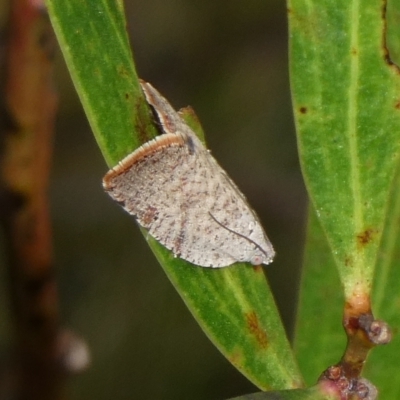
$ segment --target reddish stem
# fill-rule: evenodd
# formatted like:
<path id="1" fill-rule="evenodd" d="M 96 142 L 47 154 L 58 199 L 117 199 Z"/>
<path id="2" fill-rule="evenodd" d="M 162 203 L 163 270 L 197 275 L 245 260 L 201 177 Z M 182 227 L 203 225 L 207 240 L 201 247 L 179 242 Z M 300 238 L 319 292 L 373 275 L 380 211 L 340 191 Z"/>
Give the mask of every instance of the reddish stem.
<path id="1" fill-rule="evenodd" d="M 12 0 L 11 5 L 6 60 L 5 106 L 9 124 L 4 131 L 0 172 L 2 200 L 1 215 L 8 247 L 10 286 L 10 294 L 15 335 L 16 360 L 15 367 L 15 398 L 34 399 L 63 399 L 61 388 L 61 368 L 54 368 L 60 356 L 58 296 L 54 274 L 50 224 L 47 194 L 52 148 L 52 140 L 57 101 L 52 82 L 53 64 L 52 57 L 55 41 L 51 26 L 43 6 L 38 1 L 26 0 Z"/>
<path id="2" fill-rule="evenodd" d="M 337 364 L 328 368 L 322 375 L 319 382 L 325 390 L 335 390 L 341 400 L 375 400 L 377 396 L 377 390 L 371 383 L 361 377 L 361 373 L 369 352 L 373 347 L 390 342 L 391 338 L 390 330 L 387 324 L 383 321 L 375 320 L 371 310 L 370 300 L 369 295 L 357 292 L 346 304 L 344 312 L 343 323 L 347 336 L 347 344 L 345 352 L 340 362 Z"/>

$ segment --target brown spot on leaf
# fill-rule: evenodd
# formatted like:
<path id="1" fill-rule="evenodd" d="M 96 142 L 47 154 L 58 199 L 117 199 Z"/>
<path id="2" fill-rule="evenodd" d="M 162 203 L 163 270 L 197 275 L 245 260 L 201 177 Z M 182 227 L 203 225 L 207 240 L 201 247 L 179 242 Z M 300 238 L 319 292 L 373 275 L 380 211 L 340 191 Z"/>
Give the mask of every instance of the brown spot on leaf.
<path id="1" fill-rule="evenodd" d="M 129 72 L 125 66 L 121 64 L 117 65 L 117 71 L 120 76 L 125 78 L 129 78 L 130 76 Z"/>
<path id="2" fill-rule="evenodd" d="M 144 143 L 150 140 L 151 138 L 147 129 L 148 127 L 147 122 L 147 118 L 145 114 L 146 113 L 147 113 L 146 107 L 148 106 L 141 101 L 139 101 L 134 104 L 135 109 L 135 113 L 136 117 L 134 122 L 135 128 L 135 130 L 137 133 L 139 140 L 140 143 Z"/>
<path id="3" fill-rule="evenodd" d="M 398 109 L 400 109 L 400 100 L 397 100 L 395 104 L 395 108 Z"/>
<path id="4" fill-rule="evenodd" d="M 359 54 L 358 53 L 357 49 L 353 48 L 351 50 L 351 54 L 355 56 Z"/>
<path id="5" fill-rule="evenodd" d="M 253 311 L 254 312 L 247 313 L 246 316 L 246 321 L 249 328 L 250 332 L 255 338 L 256 340 L 262 348 L 266 348 L 268 345 L 268 341 L 267 336 L 264 330 L 260 327 L 258 318 L 255 312 Z"/>
<path id="6" fill-rule="evenodd" d="M 350 256 L 346 256 L 344 262 L 345 266 L 348 267 L 352 266 L 352 258 Z"/>
<path id="7" fill-rule="evenodd" d="M 263 273 L 263 267 L 260 265 L 255 265 L 257 266 L 253 266 L 253 270 L 258 273 L 261 273 L 259 272 Z"/>
<path id="8" fill-rule="evenodd" d="M 306 114 L 308 110 L 306 109 L 308 108 L 303 106 L 299 108 L 300 113 L 305 114 Z"/>
<path id="9" fill-rule="evenodd" d="M 243 359 L 242 354 L 238 352 L 234 352 L 229 358 L 229 360 L 232 364 L 236 366 L 240 366 L 242 363 Z"/>
<path id="10" fill-rule="evenodd" d="M 377 231 L 376 229 L 369 228 L 357 235 L 357 241 L 360 246 L 364 246 L 368 244 L 375 238 Z"/>
<path id="11" fill-rule="evenodd" d="M 382 42 L 383 58 L 387 65 L 392 68 L 395 72 L 395 73 L 400 74 L 400 70 L 399 66 L 395 64 L 391 58 L 387 42 L 387 0 L 382 0 L 381 15 L 383 23 L 382 38 Z"/>

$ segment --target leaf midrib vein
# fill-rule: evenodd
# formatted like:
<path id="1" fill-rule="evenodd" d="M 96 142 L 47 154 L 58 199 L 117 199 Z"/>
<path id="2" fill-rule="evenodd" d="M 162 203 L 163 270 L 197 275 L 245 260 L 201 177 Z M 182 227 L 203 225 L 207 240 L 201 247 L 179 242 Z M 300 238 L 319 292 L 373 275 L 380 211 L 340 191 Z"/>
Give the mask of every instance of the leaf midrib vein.
<path id="1" fill-rule="evenodd" d="M 354 233 L 361 232 L 363 228 L 363 215 L 361 209 L 362 200 L 361 200 L 359 163 L 357 133 L 357 123 L 358 89 L 360 69 L 359 60 L 359 20 L 360 4 L 359 0 L 353 0 L 351 10 L 351 16 L 349 19 L 351 25 L 350 32 L 351 37 L 350 42 L 351 65 L 350 68 L 350 82 L 348 96 L 348 131 L 349 145 L 350 167 L 350 179 L 353 198 L 353 211 Z M 363 261 L 363 253 L 358 257 L 354 258 L 354 271 L 358 276 L 361 271 Z"/>

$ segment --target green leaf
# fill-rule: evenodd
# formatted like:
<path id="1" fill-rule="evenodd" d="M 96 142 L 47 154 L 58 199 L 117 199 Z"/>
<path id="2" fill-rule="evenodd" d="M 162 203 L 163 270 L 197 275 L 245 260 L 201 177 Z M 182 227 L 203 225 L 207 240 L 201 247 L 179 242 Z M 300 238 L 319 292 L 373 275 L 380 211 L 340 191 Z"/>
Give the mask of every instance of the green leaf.
<path id="1" fill-rule="evenodd" d="M 398 379 L 399 361 L 398 354 L 400 354 L 400 337 L 396 334 L 400 327 L 400 293 L 399 289 L 400 275 L 399 263 L 400 255 L 400 169 L 398 168 L 393 188 L 387 221 L 382 239 L 382 242 L 377 265 L 372 296 L 375 316 L 389 323 L 394 333 L 392 341 L 389 345 L 383 346 L 373 350 L 372 354 L 369 357 L 365 369 L 365 375 L 370 380 L 379 388 L 380 398 L 385 399 L 395 399 L 400 397 L 400 379 Z"/>
<path id="2" fill-rule="evenodd" d="M 325 369 L 329 366 L 337 363 L 340 359 L 346 345 L 346 336 L 342 324 L 342 317 L 344 300 L 339 278 L 330 249 L 317 217 L 311 206 L 309 212 L 309 219 L 300 295 L 294 345 L 299 364 L 307 384 L 314 384 Z"/>
<path id="3" fill-rule="evenodd" d="M 142 143 L 156 136 L 156 131 L 152 124 L 151 115 L 142 94 L 136 73 L 125 27 L 124 14 L 121 1 L 96 1 L 90 2 L 47 0 L 47 5 L 53 27 L 74 83 L 99 146 L 109 166 L 113 166 Z"/>
<path id="4" fill-rule="evenodd" d="M 384 58 L 384 22 L 379 4 L 350 2 L 345 4 L 335 3 L 335 11 L 328 4 L 307 2 L 307 6 L 296 1 L 291 11 L 291 26 L 295 26 L 292 39 L 292 61 L 302 60 L 302 71 L 297 67 L 291 71 L 297 75 L 296 88 L 303 92 L 299 99 L 305 98 L 306 85 L 310 83 L 310 92 L 307 96 L 314 105 L 319 102 L 318 117 L 308 123 L 301 105 L 296 101 L 297 113 L 305 172 L 315 205 L 326 203 L 329 207 L 317 217 L 311 205 L 310 209 L 307 240 L 295 344 L 300 366 L 308 383 L 315 382 L 322 371 L 339 360 L 346 344 L 341 322 L 343 299 L 335 263 L 339 263 L 339 272 L 348 294 L 358 273 L 369 283 L 373 277 L 372 307 L 377 318 L 385 320 L 397 331 L 400 326 L 400 294 L 398 287 L 400 272 L 398 265 L 400 243 L 399 230 L 400 208 L 400 191 L 399 163 L 397 158 L 398 140 L 398 75 L 394 66 L 389 66 Z M 366 363 L 365 374 L 379 389 L 381 398 L 394 399 L 400 396 L 400 382 L 397 378 L 400 339 L 395 335 L 391 344 L 373 350 Z M 357 224 L 353 218 L 356 208 L 365 221 L 379 221 L 381 239 L 377 244 L 372 236 L 373 249 L 357 248 L 366 263 L 359 271 L 352 271 L 353 264 L 348 265 L 350 271 L 345 271 L 341 257 L 350 246 L 351 235 L 345 233 Z M 357 129 L 347 141 L 356 139 L 357 148 L 359 183 L 355 184 L 351 177 L 351 164 L 355 162 L 348 155 L 350 147 L 346 142 L 346 126 L 343 132 L 338 132 L 341 119 L 345 120 L 350 106 L 346 106 L 353 98 L 356 89 L 356 106 Z M 359 34 L 359 73 L 354 83 L 351 57 L 346 56 L 349 37 Z M 391 36 L 388 40 L 399 54 L 399 26 L 397 22 L 400 6 L 397 1 L 397 13 L 390 16 L 397 24 L 387 29 Z M 348 14 L 358 4 L 361 8 L 358 23 L 349 21 Z M 353 214 L 349 210 L 356 190 L 365 203 L 353 203 Z M 299 15 L 305 18 L 301 35 L 298 21 Z M 313 44 L 303 38 L 306 34 L 315 37 Z M 303 55 L 294 53 L 299 52 L 301 42 L 305 47 Z M 345 179 L 343 170 L 348 170 L 349 179 Z M 342 212 L 349 218 L 348 223 L 343 220 Z M 343 78 L 339 80 L 338 69 L 342 70 Z M 321 176 L 314 170 L 320 165 Z M 304 84 L 300 82 L 302 73 L 305 78 Z M 330 82 L 328 74 L 338 83 Z M 331 168 L 317 164 L 325 162 Z M 374 205 L 375 209 L 368 209 L 367 205 Z M 343 243 L 338 239 L 342 231 Z M 323 32 L 317 28 L 326 25 Z M 313 143 L 313 137 L 321 143 Z M 334 139 L 338 144 L 335 152 Z M 313 76 L 317 83 L 312 82 Z"/>
<path id="5" fill-rule="evenodd" d="M 313 384 L 327 367 L 338 362 L 346 345 L 346 337 L 341 326 L 343 295 L 340 289 L 340 282 L 328 244 L 314 212 L 310 209 L 308 230 L 298 317 L 295 339 L 295 348 L 298 361 L 307 384 Z M 382 238 L 374 280 L 372 295 L 372 301 L 375 317 L 387 321 L 395 333 L 400 328 L 400 292 L 398 286 L 400 279 L 399 259 L 400 255 L 400 168 L 398 168 L 393 183 L 389 206 L 389 211 Z M 400 380 L 396 378 L 399 365 L 398 356 L 400 352 L 400 337 L 395 334 L 391 343 L 372 350 L 364 369 L 365 376 L 379 388 L 380 397 L 384 399 L 394 399 L 400 397 Z"/>
<path id="6" fill-rule="evenodd" d="M 341 0 L 333 2 L 326 0 L 290 0 L 289 5 L 291 78 L 301 164 L 310 196 L 336 262 L 347 299 L 359 293 L 368 293 L 371 287 L 380 242 L 388 209 L 388 197 L 398 158 L 400 139 L 398 128 L 400 124 L 399 95 L 400 91 L 399 71 L 385 57 L 385 22 L 382 16 L 382 3 L 356 0 Z"/>
<path id="7" fill-rule="evenodd" d="M 253 268 L 243 264 L 238 264 L 218 271 L 190 266 L 161 249 L 154 240 L 149 238 L 150 245 L 162 265 L 168 265 L 165 269 L 170 279 L 208 336 L 227 358 L 234 365 L 250 380 L 260 388 L 297 387 L 301 385 L 301 380 L 284 332 L 273 298 L 266 282 L 262 267 Z"/>
<path id="8" fill-rule="evenodd" d="M 114 0 L 99 0 L 91 3 L 78 0 L 47 0 L 50 16 L 74 83 L 100 147 L 108 163 L 112 165 L 116 163 L 140 144 L 146 141 L 155 134 L 147 106 L 140 91 L 125 30 L 125 22 L 121 3 Z M 245 375 L 261 389 L 272 389 L 294 388 L 301 386 L 302 381 L 262 269 L 243 264 L 220 270 L 201 269 L 176 258 L 154 240 L 146 235 L 150 245 L 167 274 L 205 332 L 226 357 Z"/>

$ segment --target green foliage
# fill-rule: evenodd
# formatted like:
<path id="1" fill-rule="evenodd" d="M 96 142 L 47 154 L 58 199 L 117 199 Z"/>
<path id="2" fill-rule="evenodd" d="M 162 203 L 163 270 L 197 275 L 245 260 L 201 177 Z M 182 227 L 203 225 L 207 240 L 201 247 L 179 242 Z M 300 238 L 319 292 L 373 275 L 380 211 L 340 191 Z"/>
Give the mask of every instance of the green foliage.
<path id="1" fill-rule="evenodd" d="M 386 56 L 386 15 L 381 3 L 352 1 L 322 2 L 295 0 L 290 2 L 291 70 L 294 105 L 297 123 L 299 148 L 303 171 L 312 202 L 310 215 L 295 345 L 300 365 L 308 383 L 314 382 L 326 366 L 339 361 L 345 346 L 345 337 L 340 324 L 344 302 L 342 286 L 345 290 L 345 298 L 350 297 L 362 287 L 368 293 L 372 289 L 372 308 L 376 316 L 386 321 L 394 328 L 400 325 L 399 293 L 397 286 L 399 271 L 396 262 L 398 250 L 399 186 L 397 174 L 400 139 L 398 132 L 400 124 L 399 96 L 400 82 L 398 69 Z M 398 397 L 400 380 L 393 379 L 399 366 L 395 356 L 400 350 L 396 336 L 390 345 L 374 350 L 366 365 L 366 375 L 379 389 L 381 398 L 393 399 Z M 390 26 L 390 42 L 398 48 L 399 31 Z"/>
<path id="2" fill-rule="evenodd" d="M 346 344 L 346 338 L 341 324 L 344 300 L 337 271 L 335 267 L 335 263 L 320 224 L 312 209 L 309 213 L 309 222 L 301 288 L 302 286 L 298 310 L 295 340 L 295 348 L 301 368 L 303 374 L 307 383 L 313 384 L 325 368 L 338 362 Z"/>
<path id="3" fill-rule="evenodd" d="M 291 75 L 295 115 L 301 164 L 311 201 L 302 285 L 295 344 L 299 362 L 308 383 L 313 383 L 324 369 L 339 360 L 346 342 L 341 323 L 344 298 L 372 290 L 374 312 L 395 327 L 399 326 L 400 307 L 396 261 L 399 256 L 398 227 L 400 208 L 397 171 L 400 140 L 400 93 L 399 70 L 386 56 L 386 21 L 381 2 L 342 1 L 290 0 L 289 8 Z M 87 2 L 76 0 L 47 0 L 50 16 L 70 72 L 101 150 L 110 167 L 157 133 L 140 90 L 126 34 L 122 3 L 114 0 Z M 150 237 L 146 236 L 150 246 L 173 284 L 209 338 L 238 369 L 260 388 L 278 390 L 302 387 L 302 379 L 286 337 L 269 288 L 261 269 L 239 264 L 219 271 L 194 267 L 174 256 Z M 396 354 L 400 353 L 399 342 L 396 338 L 390 346 L 375 351 L 366 367 L 367 376 L 379 387 L 384 398 L 397 398 L 400 391 L 399 382 L 393 381 L 398 367 Z M 307 399 L 325 398 L 316 388 L 277 393 L 249 395 L 240 398 Z M 395 31 L 391 30 L 391 42 L 395 43 Z"/>
<path id="4" fill-rule="evenodd" d="M 299 149 L 303 172 L 311 199 L 335 259 L 347 297 L 351 296 L 357 287 L 369 289 L 371 285 L 388 207 L 389 194 L 398 160 L 400 140 L 397 130 L 400 122 L 399 97 L 400 82 L 398 68 L 385 60 L 385 21 L 382 17 L 382 7 L 380 3 L 367 3 L 358 1 L 318 2 L 295 0 L 290 2 L 291 58 L 291 70 L 294 106 L 296 117 Z"/>

